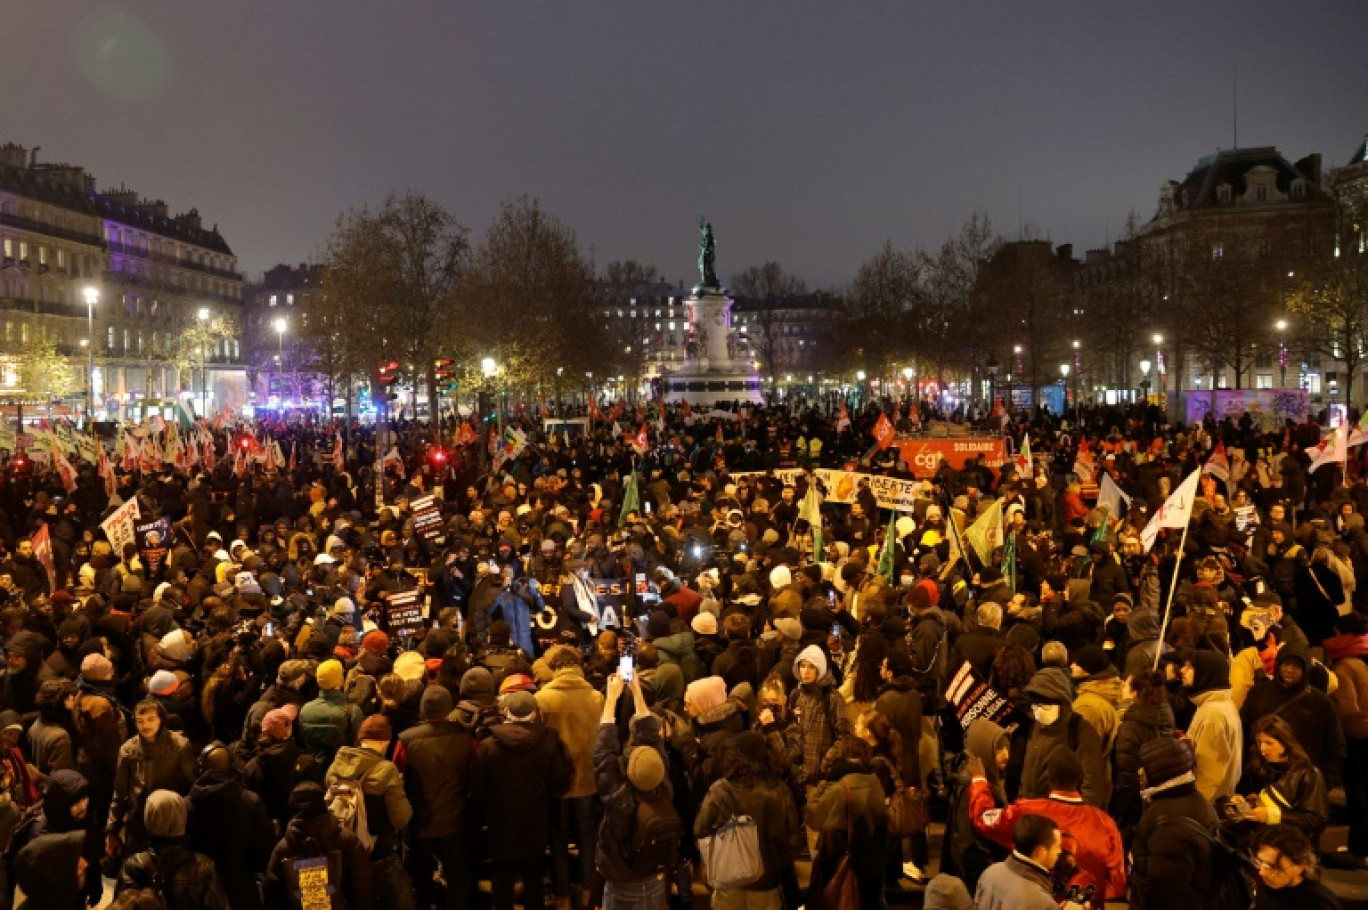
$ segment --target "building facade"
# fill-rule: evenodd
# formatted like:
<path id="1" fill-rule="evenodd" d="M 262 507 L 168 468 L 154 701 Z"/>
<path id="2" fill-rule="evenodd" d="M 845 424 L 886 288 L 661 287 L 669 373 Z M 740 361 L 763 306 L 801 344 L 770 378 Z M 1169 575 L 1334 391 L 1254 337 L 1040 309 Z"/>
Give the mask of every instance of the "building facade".
<path id="1" fill-rule="evenodd" d="M 327 397 L 326 384 L 312 370 L 313 356 L 300 337 L 323 294 L 324 266 L 278 264 L 264 273 L 261 280 L 245 285 L 243 297 L 243 356 L 254 406 L 275 409 L 286 407 L 323 408 Z"/>
<path id="2" fill-rule="evenodd" d="M 233 252 L 215 226 L 206 229 L 197 210 L 173 216 L 164 202 L 142 199 L 133 189 L 98 190 L 95 178 L 76 165 L 38 163 L 37 151 L 6 143 L 0 151 L 0 399 L 61 402 L 78 411 L 89 393 L 98 413 L 119 417 L 136 400 L 181 397 L 201 408 L 240 407 L 246 399 L 240 363 L 242 281 Z"/>

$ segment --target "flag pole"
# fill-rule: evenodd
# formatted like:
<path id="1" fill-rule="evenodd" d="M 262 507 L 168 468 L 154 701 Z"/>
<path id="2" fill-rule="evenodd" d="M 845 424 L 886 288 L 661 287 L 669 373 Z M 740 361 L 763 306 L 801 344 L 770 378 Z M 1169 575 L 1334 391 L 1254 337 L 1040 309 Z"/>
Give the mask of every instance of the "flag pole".
<path id="1" fill-rule="evenodd" d="M 1171 608 L 1176 590 L 1181 563 L 1185 549 L 1185 542 L 1191 519 L 1190 513 L 1188 522 L 1184 524 L 1170 588 L 1166 604 L 1159 637 L 1159 646 L 1156 651 L 1153 669 L 1158 670 L 1163 651 L 1164 640 L 1171 613 Z"/>

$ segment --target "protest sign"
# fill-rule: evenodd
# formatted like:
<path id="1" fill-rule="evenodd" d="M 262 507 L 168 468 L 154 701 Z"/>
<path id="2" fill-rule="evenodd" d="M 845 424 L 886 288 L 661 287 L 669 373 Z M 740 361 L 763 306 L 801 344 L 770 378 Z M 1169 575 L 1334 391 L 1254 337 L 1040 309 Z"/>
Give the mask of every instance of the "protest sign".
<path id="1" fill-rule="evenodd" d="M 137 542 L 135 524 L 141 517 L 136 498 L 130 498 L 100 524 L 111 546 L 114 556 L 121 559 L 126 545 Z"/>
<path id="2" fill-rule="evenodd" d="M 171 534 L 170 520 L 164 516 L 145 522 L 140 522 L 135 525 L 137 546 L 149 580 L 158 577 L 163 563 L 169 551 Z"/>

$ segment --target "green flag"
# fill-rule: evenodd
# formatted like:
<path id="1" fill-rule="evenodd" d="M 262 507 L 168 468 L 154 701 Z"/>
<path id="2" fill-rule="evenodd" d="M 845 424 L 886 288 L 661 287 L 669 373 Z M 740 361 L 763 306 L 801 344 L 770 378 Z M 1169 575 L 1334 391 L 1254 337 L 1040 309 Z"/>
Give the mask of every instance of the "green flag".
<path id="1" fill-rule="evenodd" d="M 628 514 L 640 508 L 636 473 L 634 469 L 629 475 L 624 491 L 623 501 L 619 517 L 619 525 L 625 525 Z"/>
<path id="2" fill-rule="evenodd" d="M 1012 593 L 1016 594 L 1017 581 L 1016 577 L 1017 573 L 1015 546 L 1015 535 L 1008 532 L 1005 536 L 1003 551 L 1002 571 Z"/>
<path id="3" fill-rule="evenodd" d="M 814 561 L 819 563 L 824 562 L 824 547 L 822 539 L 822 521 L 819 501 L 815 481 L 809 484 L 806 494 L 799 507 L 798 518 L 808 521 L 813 535 Z"/>
<path id="4" fill-rule="evenodd" d="M 982 565 L 991 565 L 993 551 L 1002 543 L 1002 511 L 1001 500 L 995 500 L 989 508 L 982 513 L 964 533 L 964 536 L 980 560 Z"/>
<path id="5" fill-rule="evenodd" d="M 882 550 L 880 554 L 877 566 L 877 573 L 888 580 L 890 587 L 896 587 L 896 582 L 894 575 L 895 551 L 898 537 L 896 525 L 897 515 L 897 510 L 890 510 L 890 520 Z"/>

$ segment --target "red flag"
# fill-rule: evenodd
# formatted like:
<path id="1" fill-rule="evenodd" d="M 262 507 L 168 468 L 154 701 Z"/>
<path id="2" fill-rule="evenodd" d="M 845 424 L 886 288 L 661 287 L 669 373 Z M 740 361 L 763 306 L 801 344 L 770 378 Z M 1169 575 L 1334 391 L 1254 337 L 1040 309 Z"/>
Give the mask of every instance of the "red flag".
<path id="1" fill-rule="evenodd" d="M 345 460 L 342 439 L 340 432 L 335 434 L 332 456 L 334 470 L 338 473 L 344 472 L 345 468 Z"/>
<path id="2" fill-rule="evenodd" d="M 455 440 L 455 445 L 460 446 L 466 446 L 477 442 L 478 437 L 474 429 L 469 422 L 462 422 L 457 432 Z"/>
<path id="3" fill-rule="evenodd" d="M 850 429 L 851 423 L 846 402 L 842 400 L 839 407 L 837 426 L 838 431 Z"/>
<path id="4" fill-rule="evenodd" d="M 55 589 L 55 574 L 50 532 L 47 524 L 42 524 L 37 532 L 33 534 L 31 539 L 35 556 L 46 570 L 50 593 Z"/>
<path id="5" fill-rule="evenodd" d="M 692 416 L 692 410 L 690 405 L 686 400 L 681 402 L 681 411 L 684 417 L 688 418 Z"/>
<path id="6" fill-rule="evenodd" d="M 647 450 L 649 446 L 648 433 L 646 424 L 643 422 L 635 436 L 628 436 L 627 439 L 636 451 L 640 454 L 644 454 Z"/>
<path id="7" fill-rule="evenodd" d="M 606 417 L 597 403 L 596 399 L 591 397 L 588 403 L 588 415 L 592 421 L 605 421 Z"/>
<path id="8" fill-rule="evenodd" d="M 545 395 L 542 395 L 540 401 L 540 412 L 543 420 L 549 419 L 549 412 L 546 401 Z"/>
<path id="9" fill-rule="evenodd" d="M 615 404 L 611 413 L 611 419 L 617 421 L 622 415 L 625 409 L 625 403 L 620 398 Z"/>
<path id="10" fill-rule="evenodd" d="M 1203 467 L 1203 473 L 1211 475 L 1223 481 L 1228 481 L 1230 474 L 1230 466 L 1223 440 L 1217 444 L 1212 454 Z"/>
<path id="11" fill-rule="evenodd" d="M 288 469 L 293 474 L 297 469 L 297 441 L 291 443 L 292 445 L 291 452 L 289 460 Z"/>
<path id="12" fill-rule="evenodd" d="M 99 451 L 97 471 L 99 475 L 103 480 L 105 489 L 107 496 L 113 496 L 117 488 L 117 483 L 111 461 L 107 456 L 102 446 L 100 446 Z"/>
<path id="13" fill-rule="evenodd" d="M 874 428 L 873 433 L 878 449 L 883 450 L 890 446 L 893 442 L 896 431 L 893 424 L 886 415 L 881 413 Z"/>

